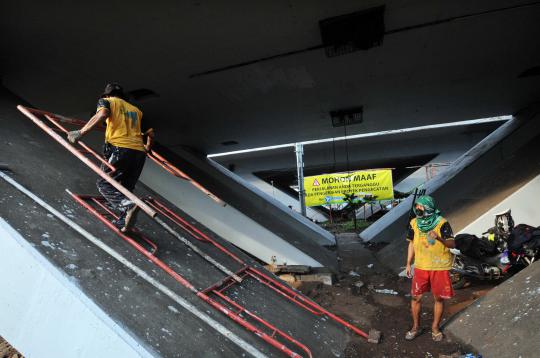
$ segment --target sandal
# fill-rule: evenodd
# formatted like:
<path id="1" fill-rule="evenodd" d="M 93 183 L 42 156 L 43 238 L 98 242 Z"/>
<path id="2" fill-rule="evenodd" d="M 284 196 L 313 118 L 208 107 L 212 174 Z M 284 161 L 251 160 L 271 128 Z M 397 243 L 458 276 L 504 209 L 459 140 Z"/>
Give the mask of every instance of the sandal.
<path id="1" fill-rule="evenodd" d="M 407 332 L 405 336 L 405 340 L 409 340 L 410 341 L 414 339 L 418 336 L 422 334 L 423 333 L 423 329 L 419 328 L 416 330 L 411 330 Z"/>
<path id="2" fill-rule="evenodd" d="M 444 337 L 443 333 L 441 332 L 436 333 L 432 332 L 431 331 L 433 341 L 438 342 L 442 341 Z"/>

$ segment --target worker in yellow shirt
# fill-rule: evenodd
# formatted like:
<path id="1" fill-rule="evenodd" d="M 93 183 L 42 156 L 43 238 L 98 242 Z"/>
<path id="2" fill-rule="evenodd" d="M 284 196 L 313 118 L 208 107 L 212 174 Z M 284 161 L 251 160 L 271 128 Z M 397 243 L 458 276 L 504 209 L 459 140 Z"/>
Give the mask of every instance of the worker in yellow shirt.
<path id="1" fill-rule="evenodd" d="M 433 198 L 429 196 L 421 196 L 415 201 L 413 209 L 416 217 L 410 221 L 408 230 L 407 239 L 409 241 L 406 270 L 407 276 L 412 277 L 411 302 L 411 310 L 413 322 L 413 327 L 406 333 L 405 340 L 412 340 L 422 333 L 419 323 L 422 295 L 430 290 L 434 298 L 434 310 L 432 326 L 432 339 L 437 342 L 443 340 L 443 335 L 439 327 L 444 308 L 444 300 L 451 298 L 454 294 L 449 273 L 454 258 L 449 249 L 455 247 L 452 229 L 447 220 L 441 216 Z M 414 258 L 414 275 L 411 267 Z"/>
<path id="2" fill-rule="evenodd" d="M 111 83 L 106 85 L 104 92 L 98 101 L 96 114 L 92 117 L 86 125 L 79 130 L 68 132 L 68 139 L 71 143 L 75 143 L 99 123 L 106 119 L 105 143 L 103 150 L 103 154 L 110 164 L 115 167 L 114 173 L 107 167 L 102 165 L 101 169 L 132 192 L 144 166 L 146 155 L 152 144 L 153 132 L 149 131 L 146 146 L 144 143 L 141 128 L 142 113 L 138 108 L 127 101 L 122 87 L 117 83 Z M 113 223 L 123 232 L 128 231 L 134 224 L 138 208 L 135 204 L 105 180 L 101 178 L 97 181 L 98 190 L 113 208 L 120 212 L 119 218 Z"/>

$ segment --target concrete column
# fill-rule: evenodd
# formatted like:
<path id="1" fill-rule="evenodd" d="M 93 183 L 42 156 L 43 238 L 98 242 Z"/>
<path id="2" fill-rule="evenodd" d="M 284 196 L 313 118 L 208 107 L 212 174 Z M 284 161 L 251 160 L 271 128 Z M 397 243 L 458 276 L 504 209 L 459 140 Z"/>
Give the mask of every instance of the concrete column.
<path id="1" fill-rule="evenodd" d="M 303 168 L 304 170 L 303 151 L 303 143 L 295 143 L 295 149 L 297 164 L 297 170 L 298 186 L 299 198 L 301 213 L 304 216 L 306 216 L 305 193 Z"/>

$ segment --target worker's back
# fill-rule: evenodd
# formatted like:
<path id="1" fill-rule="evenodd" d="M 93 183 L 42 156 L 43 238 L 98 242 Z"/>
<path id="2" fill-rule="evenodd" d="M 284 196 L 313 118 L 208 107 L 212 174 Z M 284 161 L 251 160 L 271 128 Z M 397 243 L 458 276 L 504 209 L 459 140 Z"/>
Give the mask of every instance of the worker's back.
<path id="1" fill-rule="evenodd" d="M 141 127 L 142 113 L 137 107 L 122 99 L 117 97 L 108 97 L 99 99 L 98 106 L 98 111 L 103 108 L 108 108 L 110 112 L 107 122 L 107 127 L 105 135 L 105 142 L 109 143 L 114 146 L 144 151 L 143 140 L 141 132 Z"/>

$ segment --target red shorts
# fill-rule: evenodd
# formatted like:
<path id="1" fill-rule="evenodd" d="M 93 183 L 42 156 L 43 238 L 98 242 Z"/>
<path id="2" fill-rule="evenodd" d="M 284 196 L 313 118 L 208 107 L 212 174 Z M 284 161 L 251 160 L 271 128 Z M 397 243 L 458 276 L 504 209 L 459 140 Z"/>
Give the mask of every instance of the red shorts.
<path id="1" fill-rule="evenodd" d="M 433 295 L 444 299 L 448 299 L 454 296 L 454 293 L 450 277 L 448 270 L 436 271 L 422 270 L 415 267 L 412 282 L 411 296 L 419 296 L 426 292 L 431 291 Z"/>

